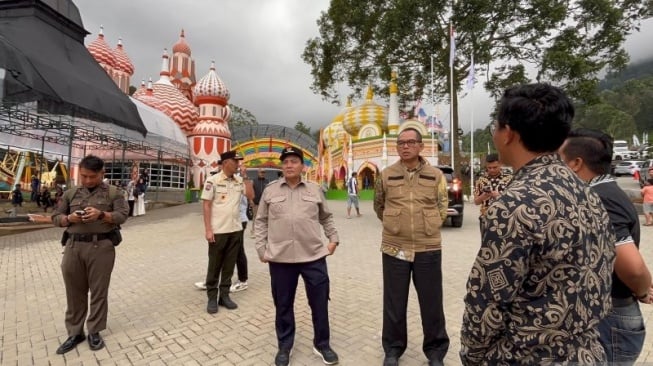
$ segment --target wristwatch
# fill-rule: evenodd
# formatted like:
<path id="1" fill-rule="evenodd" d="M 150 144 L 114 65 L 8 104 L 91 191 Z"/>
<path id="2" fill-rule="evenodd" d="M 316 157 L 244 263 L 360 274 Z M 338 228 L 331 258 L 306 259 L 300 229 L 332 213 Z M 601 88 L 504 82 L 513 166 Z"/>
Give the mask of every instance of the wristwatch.
<path id="1" fill-rule="evenodd" d="M 101 211 L 98 217 L 98 220 L 103 220 L 105 218 L 106 214 L 104 211 Z"/>

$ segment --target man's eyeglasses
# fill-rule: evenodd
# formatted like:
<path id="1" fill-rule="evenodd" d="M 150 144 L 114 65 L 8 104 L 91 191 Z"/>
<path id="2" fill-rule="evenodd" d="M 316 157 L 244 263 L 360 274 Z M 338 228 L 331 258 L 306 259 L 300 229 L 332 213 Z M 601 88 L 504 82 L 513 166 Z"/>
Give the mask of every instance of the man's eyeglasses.
<path id="1" fill-rule="evenodd" d="M 398 140 L 396 143 L 398 147 L 408 146 L 409 147 L 414 147 L 421 143 L 423 141 L 419 140 L 416 140 L 412 139 L 410 140 Z"/>

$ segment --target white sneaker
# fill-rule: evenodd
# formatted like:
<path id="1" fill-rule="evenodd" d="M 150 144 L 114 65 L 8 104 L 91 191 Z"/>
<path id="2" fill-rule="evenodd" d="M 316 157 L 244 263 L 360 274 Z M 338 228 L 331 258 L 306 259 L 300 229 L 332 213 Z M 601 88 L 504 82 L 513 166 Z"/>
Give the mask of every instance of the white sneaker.
<path id="1" fill-rule="evenodd" d="M 239 282 L 234 283 L 230 288 L 230 292 L 235 293 L 235 292 L 239 292 L 247 289 L 248 287 L 247 281 L 243 282 L 237 281 Z"/>
<path id="2" fill-rule="evenodd" d="M 197 289 L 202 290 L 206 290 L 206 285 L 204 281 L 200 281 L 202 282 L 198 282 L 194 283 L 194 285 Z"/>

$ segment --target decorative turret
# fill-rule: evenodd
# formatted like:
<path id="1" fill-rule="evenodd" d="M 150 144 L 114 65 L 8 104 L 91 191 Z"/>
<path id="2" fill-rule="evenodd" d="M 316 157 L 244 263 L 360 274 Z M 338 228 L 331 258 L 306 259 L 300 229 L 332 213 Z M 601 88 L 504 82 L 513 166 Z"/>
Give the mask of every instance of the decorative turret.
<path id="1" fill-rule="evenodd" d="M 103 26 L 100 26 L 100 30 L 96 39 L 88 45 L 87 49 L 95 59 L 105 70 L 113 79 L 114 70 L 116 66 L 116 58 L 112 49 L 107 43 L 104 38 L 103 30 Z"/>
<path id="2" fill-rule="evenodd" d="M 191 56 L 191 50 L 187 42 L 186 42 L 184 30 L 182 28 L 179 40 L 173 45 L 172 52 L 172 57 L 169 66 L 169 74 L 171 83 L 177 87 L 188 100 L 193 101 L 193 88 L 196 84 L 195 69 L 195 63 Z"/>
<path id="3" fill-rule="evenodd" d="M 196 84 L 193 90 L 194 94 L 194 103 L 198 106 L 204 103 L 211 103 L 218 104 L 222 106 L 226 106 L 230 97 L 230 93 L 228 89 L 221 79 L 220 79 L 215 71 L 215 63 L 213 60 L 209 72 Z"/>
<path id="4" fill-rule="evenodd" d="M 113 52 L 114 52 L 116 62 L 115 69 L 115 73 L 118 87 L 126 94 L 129 94 L 130 80 L 131 76 L 134 74 L 134 67 L 129 57 L 123 48 L 122 39 L 119 39 L 116 47 Z"/>
<path id="5" fill-rule="evenodd" d="M 397 76 L 397 72 L 393 69 L 391 73 L 391 80 L 389 88 L 389 94 L 390 96 L 388 112 L 388 130 L 389 134 L 394 135 L 398 134 L 400 123 L 399 109 L 398 92 L 398 88 L 396 82 Z"/>

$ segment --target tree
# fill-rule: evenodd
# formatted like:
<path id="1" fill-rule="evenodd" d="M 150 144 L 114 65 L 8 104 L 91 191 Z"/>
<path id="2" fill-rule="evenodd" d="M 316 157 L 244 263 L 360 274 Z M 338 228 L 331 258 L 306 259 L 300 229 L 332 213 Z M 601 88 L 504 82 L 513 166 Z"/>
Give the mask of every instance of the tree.
<path id="1" fill-rule="evenodd" d="M 258 122 L 255 116 L 249 111 L 245 109 L 232 104 L 230 106 L 232 112 L 231 117 L 229 120 L 230 127 L 249 126 L 258 125 Z"/>
<path id="2" fill-rule="evenodd" d="M 305 125 L 303 122 L 299 121 L 295 124 L 294 129 L 296 130 L 307 135 L 312 137 L 311 128 Z"/>
<path id="3" fill-rule="evenodd" d="M 581 127 L 597 129 L 602 131 L 610 135 L 615 139 L 622 139 L 629 140 L 637 131 L 633 117 L 629 114 L 616 108 L 610 104 L 606 103 L 600 103 L 583 107 L 579 109 L 574 123 L 576 127 Z"/>
<path id="4" fill-rule="evenodd" d="M 456 2 L 449 0 L 332 0 L 329 9 L 318 18 L 319 36 L 308 40 L 302 56 L 304 61 L 311 66 L 312 90 L 328 100 L 339 101 L 336 87 L 343 82 L 352 88 L 354 96 L 360 96 L 362 88 L 372 83 L 377 94 L 386 96 L 391 67 L 397 68 L 400 92 L 400 103 L 404 106 L 430 92 L 430 65 L 433 58 L 434 92 L 438 100 L 448 100 L 450 43 L 449 38 L 450 21 L 455 28 L 456 54 L 453 63 L 453 85 L 458 92 L 469 70 L 472 52 L 476 63 L 476 75 L 487 75 L 484 87 L 497 98 L 507 86 L 534 80 L 548 81 L 561 86 L 574 98 L 590 103 L 596 103 L 597 74 L 603 70 L 617 70 L 624 67 L 628 59 L 622 45 L 626 35 L 638 26 L 640 20 L 648 10 L 648 5 L 639 0 L 593 0 L 589 1 L 531 0 L 477 0 Z M 458 130 L 457 93 L 453 93 L 451 100 L 453 107 L 453 131 Z M 527 71 L 526 64 L 535 69 L 533 78 Z M 458 144 L 454 141 L 454 154 L 459 155 Z"/>

